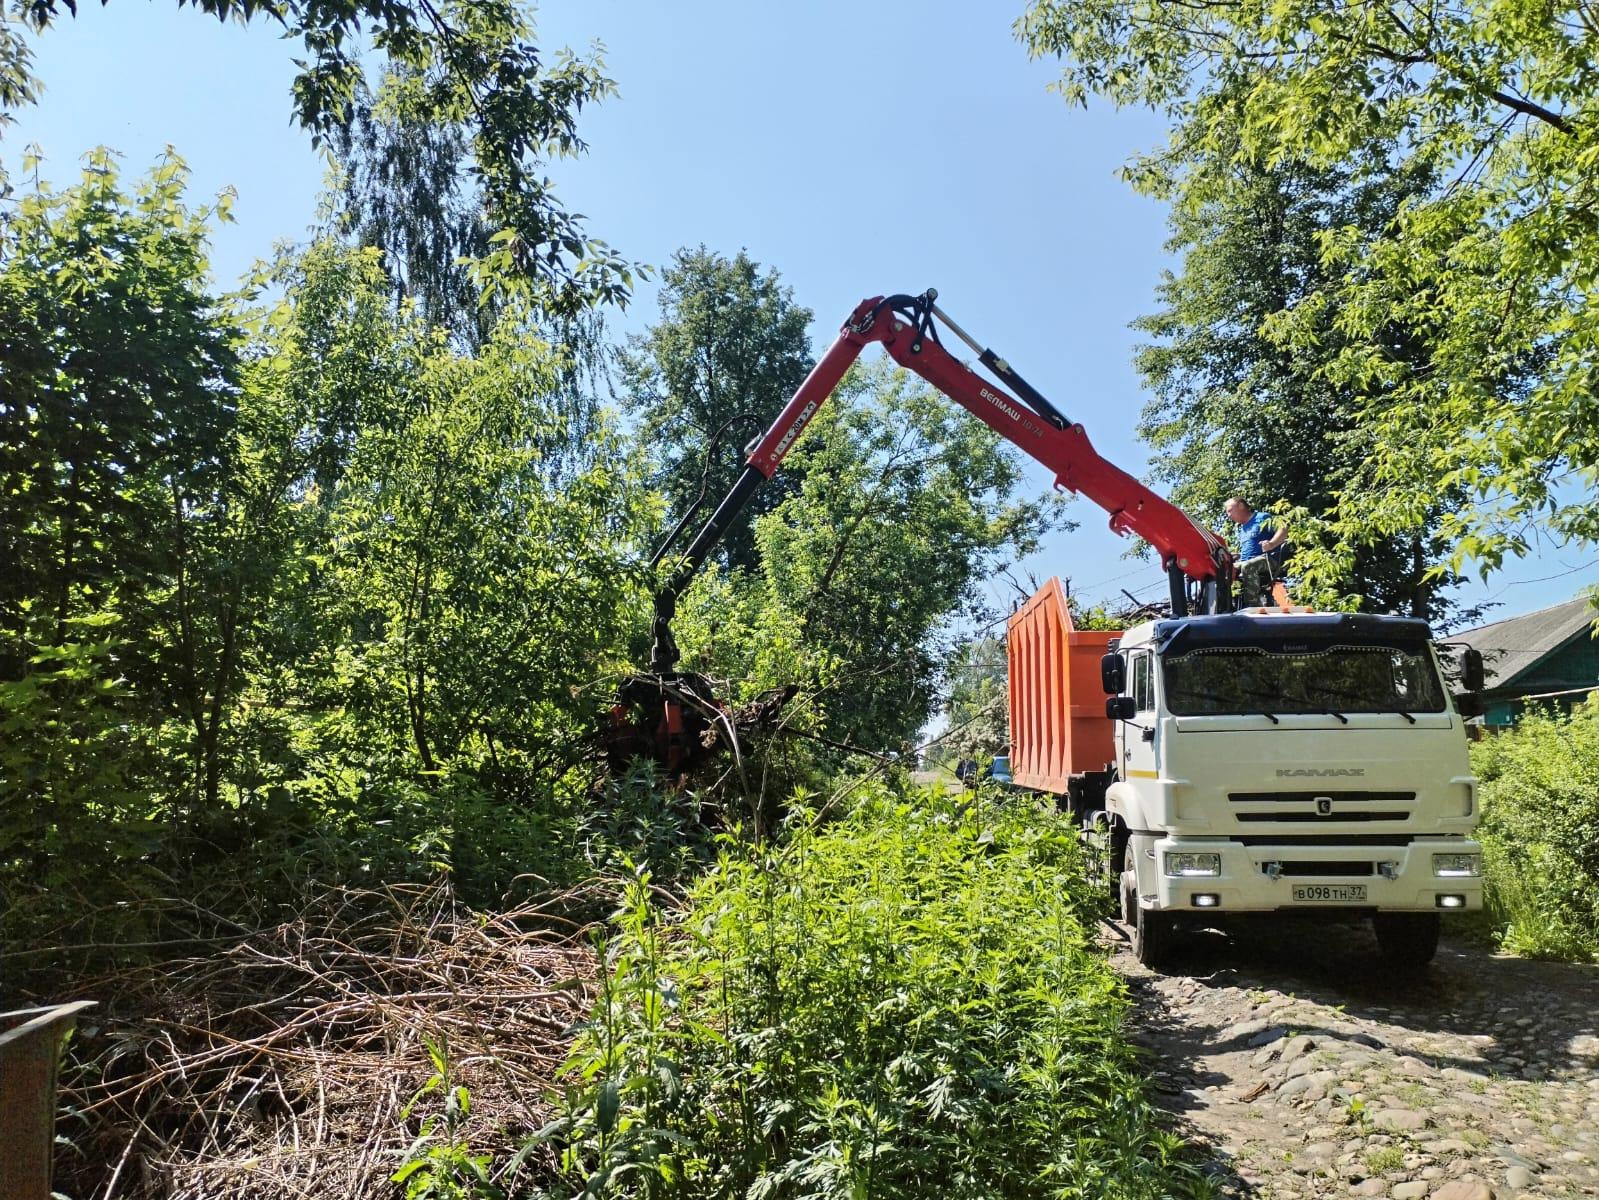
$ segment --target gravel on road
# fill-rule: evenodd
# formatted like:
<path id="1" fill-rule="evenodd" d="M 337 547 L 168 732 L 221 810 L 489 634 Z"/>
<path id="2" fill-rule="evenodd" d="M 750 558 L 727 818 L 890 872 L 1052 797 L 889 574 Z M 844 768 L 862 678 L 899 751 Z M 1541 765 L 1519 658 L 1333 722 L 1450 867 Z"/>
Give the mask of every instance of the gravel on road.
<path id="1" fill-rule="evenodd" d="M 1121 925 L 1105 927 L 1134 1001 L 1133 1039 L 1146 1048 L 1154 1091 L 1181 1131 L 1209 1149 L 1220 1195 L 1247 1197 L 1391 1197 L 1395 1200 L 1522 1200 L 1599 1195 L 1599 968 L 1528 961 L 1447 938 L 1431 968 L 1408 979 L 1381 964 L 1369 928 L 1280 921 L 1249 923 L 1228 934 L 1195 932 L 1170 971 L 1157 975 L 1137 964 Z"/>

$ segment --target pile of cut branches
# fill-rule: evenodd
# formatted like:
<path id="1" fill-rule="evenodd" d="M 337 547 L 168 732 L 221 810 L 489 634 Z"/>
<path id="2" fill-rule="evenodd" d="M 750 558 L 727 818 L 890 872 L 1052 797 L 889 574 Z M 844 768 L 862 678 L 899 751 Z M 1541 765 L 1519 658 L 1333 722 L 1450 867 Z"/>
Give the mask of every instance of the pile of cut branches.
<path id="1" fill-rule="evenodd" d="M 450 1138 L 505 1163 L 516 1140 L 549 1120 L 552 1091 L 575 1026 L 590 1012 L 595 961 L 579 924 L 561 915 L 593 909 L 571 895 L 488 915 L 459 904 L 447 883 L 366 890 L 333 889 L 306 898 L 288 920 L 229 939 L 211 952 L 111 970 L 75 982 L 74 995 L 102 1001 L 74 1037 L 63 1073 L 63 1145 L 55 1185 L 70 1196 L 117 1200 L 392 1196 L 392 1173 L 418 1153 L 417 1136 L 459 1086 L 470 1092 L 470 1115 L 451 1129 Z M 446 1061 L 445 1079 L 411 1104 L 435 1071 L 435 1059 Z M 536 1161 L 517 1165 L 523 1175 L 549 1165 Z"/>

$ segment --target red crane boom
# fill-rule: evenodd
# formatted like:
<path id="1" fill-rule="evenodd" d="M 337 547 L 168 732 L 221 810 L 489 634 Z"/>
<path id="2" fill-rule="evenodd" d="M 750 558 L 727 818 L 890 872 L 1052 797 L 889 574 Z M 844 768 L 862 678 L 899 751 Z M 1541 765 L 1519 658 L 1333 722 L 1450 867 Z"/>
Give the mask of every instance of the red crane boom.
<path id="1" fill-rule="evenodd" d="M 876 341 L 899 364 L 917 374 L 1055 474 L 1056 485 L 1089 498 L 1110 514 L 1110 527 L 1119 534 L 1140 536 L 1156 549 L 1169 576 L 1173 614 L 1231 611 L 1235 564 L 1221 539 L 1138 480 L 1097 454 L 1082 426 L 1068 419 L 992 351 L 980 346 L 936 306 L 936 290 L 921 294 L 874 297 L 857 306 L 830 347 L 751 450 L 743 472 L 692 541 L 656 595 L 651 675 L 623 690 L 626 705 L 662 696 L 667 704 L 654 737 L 658 758 L 672 770 L 690 753 L 694 721 L 684 722 L 684 705 L 714 719 L 719 712 L 703 680 L 675 671 L 679 653 L 670 629 L 678 598 L 758 487 L 775 474 L 785 456 L 865 348 Z M 967 345 L 1004 387 L 983 378 L 949 352 L 940 340 L 939 323 Z M 655 554 L 652 567 L 663 560 L 696 510 L 688 511 Z"/>

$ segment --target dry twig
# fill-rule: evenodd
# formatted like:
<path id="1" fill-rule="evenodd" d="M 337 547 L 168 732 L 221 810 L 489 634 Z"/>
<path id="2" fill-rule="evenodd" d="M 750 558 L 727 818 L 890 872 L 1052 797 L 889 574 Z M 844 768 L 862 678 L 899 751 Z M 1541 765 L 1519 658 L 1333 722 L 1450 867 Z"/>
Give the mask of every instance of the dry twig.
<path id="1" fill-rule="evenodd" d="M 239 1200 L 246 1198 L 392 1196 L 389 1181 L 428 1108 L 404 1118 L 406 1102 L 432 1073 L 422 1039 L 448 1039 L 454 1082 L 468 1086 L 474 1099 L 468 1135 L 476 1151 L 505 1151 L 549 1119 L 553 1083 L 562 1067 L 573 1027 L 590 1011 L 595 961 L 581 930 L 560 914 L 578 910 L 571 897 L 484 915 L 459 905 L 447 883 L 366 890 L 334 889 L 307 898 L 290 919 L 187 957 L 116 969 L 77 983 L 74 992 L 101 1000 L 105 1018 L 79 1029 L 63 1076 L 66 1147 L 57 1170 L 57 1187 L 71 1195 L 108 1200 Z"/>

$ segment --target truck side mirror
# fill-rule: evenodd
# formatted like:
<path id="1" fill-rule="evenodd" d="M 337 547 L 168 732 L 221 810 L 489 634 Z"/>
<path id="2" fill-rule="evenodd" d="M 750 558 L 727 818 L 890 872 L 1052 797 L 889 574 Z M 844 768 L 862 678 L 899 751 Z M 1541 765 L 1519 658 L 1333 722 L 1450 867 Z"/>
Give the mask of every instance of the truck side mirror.
<path id="1" fill-rule="evenodd" d="M 1130 720 L 1136 715 L 1135 703 L 1132 697 L 1126 696 L 1112 696 L 1107 698 L 1105 711 L 1108 718 L 1123 721 Z"/>
<path id="2" fill-rule="evenodd" d="M 1480 650 L 1469 646 L 1464 652 L 1462 662 L 1462 684 L 1467 691 L 1476 692 L 1483 690 L 1485 683 L 1484 659 Z"/>
<path id="3" fill-rule="evenodd" d="M 1126 690 L 1126 670 L 1124 657 L 1119 652 L 1110 652 L 1101 657 L 1101 668 L 1102 688 L 1107 695 L 1115 696 Z"/>

